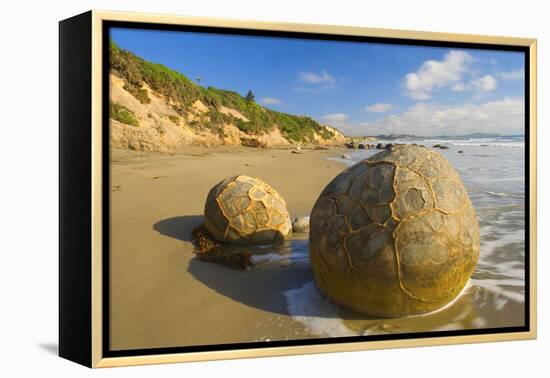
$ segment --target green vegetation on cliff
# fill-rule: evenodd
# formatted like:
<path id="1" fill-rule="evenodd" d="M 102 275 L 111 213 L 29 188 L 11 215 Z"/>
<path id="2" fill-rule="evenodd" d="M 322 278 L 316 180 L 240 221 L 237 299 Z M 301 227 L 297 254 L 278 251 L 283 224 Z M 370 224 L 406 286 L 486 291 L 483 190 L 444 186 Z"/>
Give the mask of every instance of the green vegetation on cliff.
<path id="1" fill-rule="evenodd" d="M 111 102 L 109 112 L 109 117 L 120 122 L 126 124 L 133 126 L 139 126 L 138 120 L 133 112 L 120 104 Z"/>
<path id="2" fill-rule="evenodd" d="M 334 133 L 307 116 L 299 116 L 270 110 L 254 102 L 254 96 L 250 90 L 246 98 L 236 92 L 211 87 L 205 88 L 195 83 L 182 74 L 159 64 L 149 62 L 135 55 L 130 51 L 121 49 L 111 40 L 110 47 L 110 62 L 111 72 L 124 80 L 124 88 L 138 99 L 142 104 L 148 104 L 151 100 L 148 96 L 147 91 L 142 88 L 145 82 L 154 91 L 173 101 L 173 109 L 183 116 L 187 114 L 195 101 L 199 100 L 209 108 L 207 115 L 208 119 L 201 122 L 194 122 L 192 126 L 219 130 L 226 123 L 232 123 L 242 131 L 248 134 L 257 134 L 271 131 L 277 126 L 285 138 L 294 141 L 307 141 L 312 139 L 315 133 L 327 140 L 332 137 Z M 249 120 L 248 122 L 221 112 L 222 106 L 236 110 Z"/>

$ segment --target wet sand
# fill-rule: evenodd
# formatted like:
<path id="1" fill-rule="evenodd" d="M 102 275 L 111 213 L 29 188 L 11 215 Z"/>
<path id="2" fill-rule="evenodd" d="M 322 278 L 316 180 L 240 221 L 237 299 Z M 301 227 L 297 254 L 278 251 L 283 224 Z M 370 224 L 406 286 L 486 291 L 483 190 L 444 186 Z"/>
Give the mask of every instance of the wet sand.
<path id="1" fill-rule="evenodd" d="M 201 223 L 205 198 L 210 188 L 227 176 L 242 174 L 263 178 L 284 197 L 291 216 L 308 215 L 320 192 L 329 181 L 345 168 L 343 164 L 325 159 L 342 154 L 339 150 L 305 150 L 299 155 L 286 150 L 217 147 L 208 149 L 198 148 L 171 155 L 147 154 L 113 151 L 111 170 L 111 346 L 112 350 L 245 342 L 269 340 L 271 335 L 281 335 L 281 339 L 310 337 L 310 332 L 299 322 L 294 321 L 287 313 L 284 292 L 301 287 L 313 279 L 308 265 L 280 263 L 277 269 L 255 269 L 244 272 L 194 260 L 190 238 L 192 229 Z M 279 253 L 288 253 L 283 248 Z"/>

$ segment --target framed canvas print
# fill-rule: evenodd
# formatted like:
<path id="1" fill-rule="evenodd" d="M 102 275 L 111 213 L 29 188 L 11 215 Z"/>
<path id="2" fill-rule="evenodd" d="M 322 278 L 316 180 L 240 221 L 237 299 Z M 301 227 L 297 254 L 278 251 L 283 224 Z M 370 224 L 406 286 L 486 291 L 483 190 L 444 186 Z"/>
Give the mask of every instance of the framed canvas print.
<path id="1" fill-rule="evenodd" d="M 536 159 L 536 41 L 532 39 L 389 30 L 338 26 L 277 23 L 92 11 L 60 22 L 60 356 L 87 366 L 97 367 L 525 339 L 536 338 Z"/>

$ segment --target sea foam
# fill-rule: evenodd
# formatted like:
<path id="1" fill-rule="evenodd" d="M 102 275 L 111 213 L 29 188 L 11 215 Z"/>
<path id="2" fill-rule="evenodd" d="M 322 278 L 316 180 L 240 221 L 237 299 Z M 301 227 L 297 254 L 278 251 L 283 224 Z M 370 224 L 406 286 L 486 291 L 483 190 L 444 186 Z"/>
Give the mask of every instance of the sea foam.
<path id="1" fill-rule="evenodd" d="M 338 310 L 318 289 L 313 281 L 309 281 L 299 288 L 286 291 L 284 295 L 287 302 L 287 310 L 290 316 L 296 321 L 301 323 L 307 330 L 312 335 L 324 337 L 334 337 L 355 336 L 360 334 L 346 327 L 338 312 Z"/>

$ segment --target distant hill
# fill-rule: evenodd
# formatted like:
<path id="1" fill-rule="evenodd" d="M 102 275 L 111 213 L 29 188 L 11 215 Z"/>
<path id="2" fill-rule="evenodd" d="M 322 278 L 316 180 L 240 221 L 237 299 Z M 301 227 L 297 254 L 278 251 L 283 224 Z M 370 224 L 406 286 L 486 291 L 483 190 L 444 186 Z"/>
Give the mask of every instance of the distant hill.
<path id="1" fill-rule="evenodd" d="M 149 62 L 126 50 L 121 49 L 112 41 L 110 47 L 110 99 L 111 145 L 115 148 L 143 150 L 167 150 L 190 144 L 200 145 L 239 144 L 250 146 L 272 146 L 298 143 L 319 145 L 342 144 L 346 138 L 338 130 L 318 123 L 310 117 L 279 112 L 264 107 L 256 103 L 252 96 L 244 97 L 240 94 L 232 91 L 210 87 L 206 88 L 194 82 L 182 74 L 160 64 Z"/>
<path id="2" fill-rule="evenodd" d="M 405 139 L 412 140 L 435 139 L 441 138 L 442 139 L 470 139 L 493 138 L 500 137 L 500 134 L 495 134 L 478 132 L 469 134 L 452 136 L 443 135 L 437 136 L 421 136 L 409 134 L 390 134 L 386 135 L 384 134 L 375 136 L 376 139 L 383 140 L 392 140 Z"/>
<path id="3" fill-rule="evenodd" d="M 387 134 L 389 135 L 381 134 L 383 135 L 379 135 L 375 136 L 376 139 L 383 140 L 388 140 L 407 139 L 417 139 L 424 138 L 418 136 L 407 134 Z"/>

